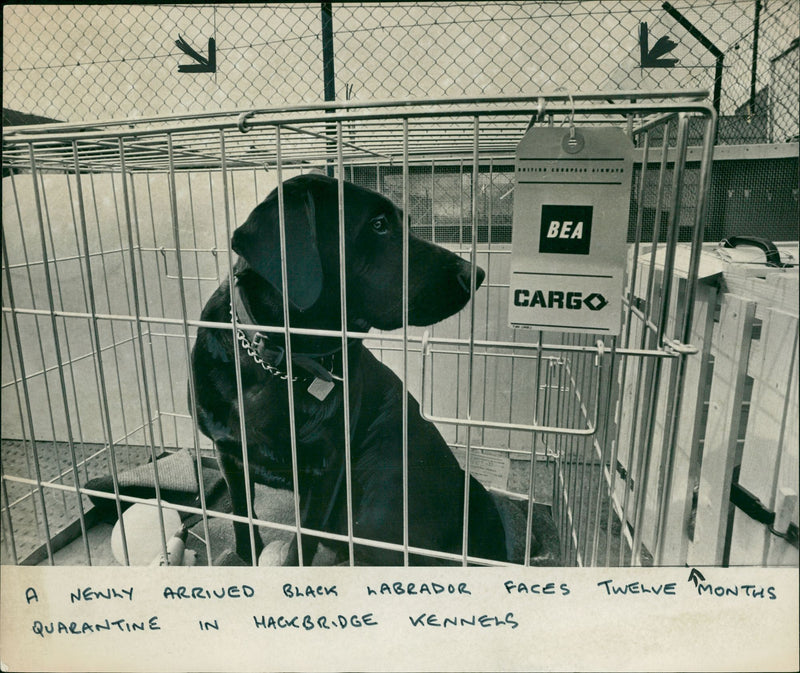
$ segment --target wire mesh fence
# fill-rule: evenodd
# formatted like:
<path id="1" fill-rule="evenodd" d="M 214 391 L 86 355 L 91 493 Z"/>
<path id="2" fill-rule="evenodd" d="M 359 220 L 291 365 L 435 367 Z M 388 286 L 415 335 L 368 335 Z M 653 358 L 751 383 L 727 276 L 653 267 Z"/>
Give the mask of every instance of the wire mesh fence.
<path id="1" fill-rule="evenodd" d="M 798 137 L 798 29 L 800 6 L 795 0 L 685 0 L 672 4 L 645 0 L 632 2 L 562 2 L 467 3 L 454 2 L 228 5 L 11 5 L 4 8 L 4 108 L 61 122 L 271 107 L 303 102 L 523 94 L 563 87 L 570 90 L 720 88 L 720 143 L 783 142 Z"/>

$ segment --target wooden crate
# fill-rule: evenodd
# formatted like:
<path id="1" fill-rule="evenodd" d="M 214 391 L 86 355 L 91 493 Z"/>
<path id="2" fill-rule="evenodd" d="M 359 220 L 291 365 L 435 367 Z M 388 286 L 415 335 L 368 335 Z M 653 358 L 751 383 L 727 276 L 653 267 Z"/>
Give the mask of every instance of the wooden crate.
<path id="1" fill-rule="evenodd" d="M 704 251 L 694 309 L 692 343 L 700 352 L 687 357 L 672 460 L 673 470 L 661 540 L 661 564 L 726 565 L 798 565 L 798 548 L 731 504 L 731 486 L 736 482 L 761 501 L 766 510 L 778 512 L 774 529 L 780 532 L 798 524 L 798 266 L 780 269 L 758 263 L 759 250 L 719 254 L 709 245 Z M 656 548 L 658 499 L 664 483 L 666 407 L 677 362 L 663 364 L 653 429 L 642 539 L 648 550 Z M 622 405 L 619 455 L 625 460 L 633 451 L 643 451 L 642 433 L 634 437 L 629 429 L 643 426 L 643 406 Z M 681 246 L 676 264 L 676 284 L 670 308 L 669 335 L 686 289 L 689 248 Z M 631 395 L 641 364 L 630 368 L 621 384 L 622 396 Z M 798 260 L 797 244 L 779 247 L 787 258 Z M 644 279 L 649 266 L 649 254 L 638 259 L 640 276 Z M 643 297 L 643 279 L 636 292 Z"/>
<path id="2" fill-rule="evenodd" d="M 757 336 L 752 342 L 745 374 L 752 379 L 752 391 L 748 417 L 742 444 L 738 483 L 759 499 L 766 509 L 780 515 L 775 528 L 784 533 L 788 524 L 798 524 L 798 415 L 798 277 L 796 269 L 792 272 L 769 272 L 763 278 L 731 274 L 724 279 L 726 291 L 745 297 L 752 303 L 754 329 Z M 730 565 L 798 565 L 798 549 L 737 508 L 734 514 L 730 543 Z"/>

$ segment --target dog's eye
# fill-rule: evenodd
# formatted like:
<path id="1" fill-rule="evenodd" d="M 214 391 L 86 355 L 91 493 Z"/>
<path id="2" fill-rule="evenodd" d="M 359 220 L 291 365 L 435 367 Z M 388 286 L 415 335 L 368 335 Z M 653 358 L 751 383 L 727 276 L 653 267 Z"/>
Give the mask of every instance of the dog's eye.
<path id="1" fill-rule="evenodd" d="M 388 233 L 389 229 L 389 223 L 385 215 L 382 214 L 372 219 L 370 223 L 373 230 L 377 233 L 382 235 Z"/>

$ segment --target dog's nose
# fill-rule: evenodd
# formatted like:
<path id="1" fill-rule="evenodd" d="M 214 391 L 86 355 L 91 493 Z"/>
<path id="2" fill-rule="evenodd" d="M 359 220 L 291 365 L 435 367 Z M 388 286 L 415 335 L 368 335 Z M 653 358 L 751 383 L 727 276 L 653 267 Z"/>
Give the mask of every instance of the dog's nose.
<path id="1" fill-rule="evenodd" d="M 471 294 L 470 287 L 472 268 L 471 264 L 465 263 L 459 268 L 457 279 L 463 290 L 469 294 Z M 475 289 L 480 287 L 485 277 L 485 271 L 480 267 L 476 266 Z"/>

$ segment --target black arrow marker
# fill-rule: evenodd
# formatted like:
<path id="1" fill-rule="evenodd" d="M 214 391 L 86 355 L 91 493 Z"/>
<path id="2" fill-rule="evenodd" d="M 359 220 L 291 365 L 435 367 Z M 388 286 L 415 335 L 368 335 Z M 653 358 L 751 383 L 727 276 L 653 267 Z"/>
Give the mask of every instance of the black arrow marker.
<path id="1" fill-rule="evenodd" d="M 659 38 L 653 48 L 649 50 L 649 36 L 647 23 L 644 22 L 640 24 L 639 36 L 640 44 L 640 64 L 642 68 L 670 68 L 676 65 L 679 60 L 674 58 L 666 59 L 661 57 L 670 52 L 678 45 L 668 36 Z"/>
<path id="2" fill-rule="evenodd" d="M 198 63 L 194 64 L 179 64 L 178 71 L 185 73 L 212 73 L 216 72 L 216 57 L 215 42 L 214 38 L 209 38 L 208 43 L 208 59 L 197 52 L 179 35 L 179 39 L 175 41 L 176 46 Z"/>

